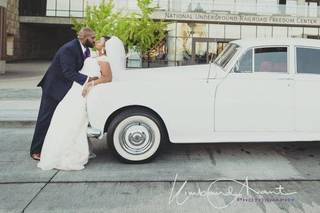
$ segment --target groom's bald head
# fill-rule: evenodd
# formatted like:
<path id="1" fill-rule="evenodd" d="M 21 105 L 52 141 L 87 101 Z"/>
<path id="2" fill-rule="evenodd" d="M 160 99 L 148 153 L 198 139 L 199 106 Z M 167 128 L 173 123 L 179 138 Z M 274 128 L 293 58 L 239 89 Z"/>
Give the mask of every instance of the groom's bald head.
<path id="1" fill-rule="evenodd" d="M 91 47 L 92 48 L 94 46 L 95 42 L 95 33 L 91 28 L 87 27 L 83 27 L 83 29 L 82 27 L 78 33 L 78 38 L 83 45 L 87 47 Z"/>

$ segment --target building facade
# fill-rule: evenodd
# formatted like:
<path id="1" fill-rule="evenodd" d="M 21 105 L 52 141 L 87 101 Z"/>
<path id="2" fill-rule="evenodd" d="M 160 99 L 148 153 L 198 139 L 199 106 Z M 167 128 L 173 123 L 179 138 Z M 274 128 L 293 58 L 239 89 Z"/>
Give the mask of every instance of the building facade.
<path id="1" fill-rule="evenodd" d="M 246 38 L 260 38 L 273 37 L 277 38 L 290 37 L 298 37 L 316 39 L 320 39 L 320 19 L 319 0 L 154 0 L 153 5 L 158 6 L 152 17 L 157 20 L 164 20 L 169 22 L 167 39 L 152 51 L 148 62 L 144 62 L 142 66 L 170 66 L 200 63 L 207 63 L 218 55 L 227 43 L 232 40 Z M 84 8 L 88 5 L 100 4 L 100 0 L 19 0 L 7 0 L 7 6 L 6 50 L 6 60 L 35 59 L 50 59 L 58 48 L 64 43 L 73 38 L 75 34 L 71 28 L 71 17 L 81 18 L 85 15 Z M 137 3 L 132 0 L 114 0 L 115 9 L 138 11 Z M 136 66 L 137 63 L 129 63 L 138 59 L 131 54 L 128 65 Z"/>

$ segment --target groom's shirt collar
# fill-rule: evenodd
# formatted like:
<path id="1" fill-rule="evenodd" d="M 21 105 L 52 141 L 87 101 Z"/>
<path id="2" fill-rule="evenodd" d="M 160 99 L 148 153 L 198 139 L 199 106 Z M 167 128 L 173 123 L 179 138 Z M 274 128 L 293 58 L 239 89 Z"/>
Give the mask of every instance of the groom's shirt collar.
<path id="1" fill-rule="evenodd" d="M 80 44 L 82 51 L 83 55 L 85 53 L 86 49 L 83 44 L 82 44 L 80 40 L 78 40 Z"/>

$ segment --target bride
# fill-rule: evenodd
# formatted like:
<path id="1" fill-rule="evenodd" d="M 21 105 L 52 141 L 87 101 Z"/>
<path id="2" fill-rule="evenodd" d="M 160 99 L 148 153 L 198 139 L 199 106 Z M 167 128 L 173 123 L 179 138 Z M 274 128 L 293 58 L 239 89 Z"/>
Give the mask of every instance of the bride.
<path id="1" fill-rule="evenodd" d="M 98 76 L 98 79 L 82 86 L 78 83 L 74 82 L 71 88 L 63 99 L 58 105 L 55 111 L 43 144 L 40 161 L 37 166 L 44 170 L 58 169 L 61 170 L 81 170 L 88 161 L 89 157 L 89 148 L 87 136 L 88 120 L 86 109 L 86 97 L 91 88 L 95 85 L 109 82 L 117 80 L 120 74 L 125 68 L 125 53 L 122 41 L 113 35 L 109 40 L 106 41 L 106 37 L 102 37 L 96 44 L 95 46 L 98 51 L 98 57 L 90 57 L 85 60 L 83 68 L 80 72 L 88 76 L 93 77 Z"/>

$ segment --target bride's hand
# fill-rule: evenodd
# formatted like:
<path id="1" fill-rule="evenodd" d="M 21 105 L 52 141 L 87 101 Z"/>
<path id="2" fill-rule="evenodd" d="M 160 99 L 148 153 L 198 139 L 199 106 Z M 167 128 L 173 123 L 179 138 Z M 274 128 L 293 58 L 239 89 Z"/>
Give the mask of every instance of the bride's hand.
<path id="1" fill-rule="evenodd" d="M 82 92 L 82 96 L 85 97 L 86 97 L 89 92 L 94 86 L 94 81 L 89 81 L 91 82 L 87 82 L 84 86 Z"/>

